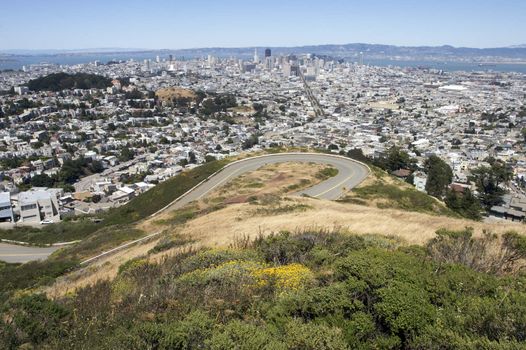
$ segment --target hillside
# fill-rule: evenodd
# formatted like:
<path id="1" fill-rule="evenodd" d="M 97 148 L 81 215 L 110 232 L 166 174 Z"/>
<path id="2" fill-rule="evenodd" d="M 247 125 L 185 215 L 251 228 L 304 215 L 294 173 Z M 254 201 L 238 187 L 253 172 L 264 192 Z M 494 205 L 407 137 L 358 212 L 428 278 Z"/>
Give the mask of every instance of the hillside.
<path id="1" fill-rule="evenodd" d="M 446 348 L 451 349 L 518 348 L 526 339 L 522 330 L 526 319 L 526 294 L 520 286 L 525 277 L 499 277 L 514 268 L 513 264 L 507 264 L 523 243 L 517 236 L 509 234 L 509 242 L 501 244 L 490 239 L 497 251 L 488 255 L 483 240 L 471 238 L 470 231 L 442 231 L 438 237 L 424 247 L 406 246 L 396 239 L 373 235 L 356 236 L 336 231 L 304 230 L 296 234 L 282 233 L 248 240 L 239 238 L 228 248 L 187 248 L 158 262 L 143 258 L 131 260 L 121 266 L 115 279 L 79 289 L 67 297 L 52 301 L 41 295 L 22 295 L 3 307 L 10 321 L 4 323 L 1 332 L 3 343 L 12 348 L 27 343 L 52 348 L 105 349 L 313 349 L 354 349 L 358 348 L 413 349 Z M 468 240 L 470 249 L 457 249 Z M 484 261 L 472 258 L 486 253 Z M 504 263 L 492 264 L 500 258 L 501 253 Z"/>
<path id="2" fill-rule="evenodd" d="M 156 96 L 162 101 L 170 102 L 182 100 L 187 101 L 192 101 L 196 100 L 197 96 L 194 91 L 187 89 L 175 87 L 166 88 L 160 89 L 156 91 Z"/>
<path id="3" fill-rule="evenodd" d="M 89 89 L 93 88 L 102 89 L 111 86 L 111 79 L 96 74 L 78 73 L 74 74 L 62 73 L 54 73 L 42 77 L 30 80 L 27 84 L 30 91 L 59 91 L 67 89 Z"/>
<path id="4" fill-rule="evenodd" d="M 338 202 L 294 196 L 296 192 L 337 174 L 334 168 L 312 163 L 272 164 L 244 174 L 216 188 L 206 196 L 181 208 L 173 205 L 152 218 L 147 216 L 227 161 L 195 169 L 153 192 L 108 215 L 103 226 L 81 243 L 58 252 L 46 262 L 18 266 L 0 266 L 1 277 L 9 286 L 27 290 L 13 295 L 1 288 L 5 302 L 0 323 L 0 343 L 9 349 L 18 347 L 100 349 L 194 349 L 351 349 L 360 348 L 411 349 L 446 348 L 451 349 L 518 348 L 526 339 L 522 330 L 526 313 L 526 294 L 520 286 L 526 281 L 520 270 L 526 256 L 524 225 L 510 223 L 488 224 L 459 218 L 440 202 L 377 169 L 360 185 Z M 86 267 L 76 268 L 74 262 L 119 243 L 159 231 L 159 236 L 100 259 Z"/>

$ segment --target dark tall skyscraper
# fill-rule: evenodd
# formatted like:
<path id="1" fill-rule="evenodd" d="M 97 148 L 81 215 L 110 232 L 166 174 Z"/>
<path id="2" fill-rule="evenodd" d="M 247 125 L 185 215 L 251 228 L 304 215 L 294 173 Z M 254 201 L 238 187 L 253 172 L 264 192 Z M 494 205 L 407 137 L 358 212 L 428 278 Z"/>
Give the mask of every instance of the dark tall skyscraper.
<path id="1" fill-rule="evenodd" d="M 265 51 L 265 57 L 271 57 L 271 49 L 267 48 Z"/>

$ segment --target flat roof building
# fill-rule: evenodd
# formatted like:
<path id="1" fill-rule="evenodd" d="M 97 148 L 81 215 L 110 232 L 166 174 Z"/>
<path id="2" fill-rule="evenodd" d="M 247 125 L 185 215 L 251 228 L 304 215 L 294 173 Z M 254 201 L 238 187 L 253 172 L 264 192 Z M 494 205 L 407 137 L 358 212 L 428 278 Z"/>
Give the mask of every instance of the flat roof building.
<path id="1" fill-rule="evenodd" d="M 0 222 L 14 222 L 14 220 L 13 209 L 12 209 L 10 193 L 8 192 L 1 192 L 0 195 Z"/>
<path id="2" fill-rule="evenodd" d="M 18 197 L 18 201 L 20 210 L 20 222 L 27 223 L 39 223 L 44 220 L 56 222 L 60 221 L 59 206 L 56 195 L 44 190 L 21 192 Z"/>

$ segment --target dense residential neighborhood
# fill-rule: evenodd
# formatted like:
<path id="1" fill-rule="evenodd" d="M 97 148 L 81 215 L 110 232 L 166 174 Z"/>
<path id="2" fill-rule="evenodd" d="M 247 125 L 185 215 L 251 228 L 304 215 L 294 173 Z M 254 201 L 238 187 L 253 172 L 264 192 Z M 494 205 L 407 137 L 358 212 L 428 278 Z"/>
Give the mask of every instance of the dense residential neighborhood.
<path id="1" fill-rule="evenodd" d="M 453 170 L 449 188 L 456 193 L 481 192 L 471 174 L 475 168 L 492 166 L 494 162 L 505 165 L 512 177 L 498 185 L 506 194 L 486 209 L 492 218 L 523 220 L 526 214 L 526 198 L 524 194 L 526 163 L 524 143 L 526 122 L 526 109 L 523 104 L 526 93 L 525 77 L 522 73 L 472 72 L 448 72 L 426 68 L 374 67 L 358 62 L 350 63 L 325 56 L 306 55 L 272 56 L 270 51 L 256 52 L 252 61 L 214 57 L 186 60 L 168 57 L 142 61 L 115 61 L 63 66 L 51 64 L 35 64 L 18 71 L 0 72 L 0 157 L 2 178 L 0 200 L 0 226 L 9 227 L 15 223 L 37 225 L 56 222 L 68 216 L 93 213 L 119 206 L 161 182 L 201 163 L 237 154 L 243 150 L 287 146 L 329 150 L 335 153 L 348 154 L 359 152 L 370 161 L 383 157 L 394 147 L 407 154 L 415 162 L 412 168 L 392 169 L 394 175 L 413 183 L 418 190 L 426 191 L 426 159 L 435 154 Z"/>

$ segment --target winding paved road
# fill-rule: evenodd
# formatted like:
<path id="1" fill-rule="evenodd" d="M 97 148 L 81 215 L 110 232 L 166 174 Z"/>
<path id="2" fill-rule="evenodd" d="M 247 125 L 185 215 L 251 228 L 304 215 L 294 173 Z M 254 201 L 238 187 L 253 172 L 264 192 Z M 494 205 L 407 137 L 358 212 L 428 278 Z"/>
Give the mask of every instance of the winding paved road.
<path id="1" fill-rule="evenodd" d="M 4 243 L 0 243 L 0 260 L 10 263 L 23 263 L 36 260 L 41 260 L 45 259 L 60 247 L 39 247 L 16 245 L 8 244 Z"/>
<path id="2" fill-rule="evenodd" d="M 338 174 L 334 177 L 330 178 L 325 181 L 295 194 L 300 195 L 304 194 L 318 198 L 332 200 L 338 199 L 343 193 L 343 189 L 351 189 L 360 183 L 368 176 L 369 172 L 368 168 L 364 165 L 348 158 L 334 155 L 317 153 L 282 153 L 249 158 L 231 163 L 220 171 L 198 186 L 176 200 L 166 207 L 178 208 L 203 197 L 219 186 L 223 185 L 232 179 L 243 174 L 257 169 L 268 164 L 282 163 L 287 162 L 305 162 L 307 167 L 309 162 L 327 164 L 332 166 L 338 169 Z"/>
<path id="3" fill-rule="evenodd" d="M 154 216 L 168 208 L 178 209 L 193 201 L 197 200 L 205 196 L 216 188 L 226 183 L 231 179 L 269 164 L 289 162 L 305 162 L 307 167 L 310 162 L 330 165 L 339 170 L 337 175 L 309 188 L 294 194 L 299 195 L 306 195 L 317 198 L 332 200 L 338 199 L 346 189 L 350 189 L 361 183 L 370 174 L 367 166 L 348 158 L 334 155 L 317 153 L 282 153 L 248 158 L 231 163 L 221 170 L 156 213 L 151 215 Z M 44 258 L 51 254 L 57 248 L 41 248 L 2 244 L 0 248 L 0 260 L 12 262 L 25 262 Z M 119 248 L 102 254 L 101 256 L 119 249 Z"/>

